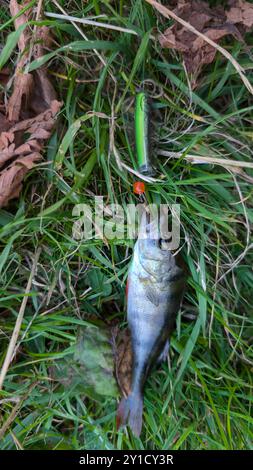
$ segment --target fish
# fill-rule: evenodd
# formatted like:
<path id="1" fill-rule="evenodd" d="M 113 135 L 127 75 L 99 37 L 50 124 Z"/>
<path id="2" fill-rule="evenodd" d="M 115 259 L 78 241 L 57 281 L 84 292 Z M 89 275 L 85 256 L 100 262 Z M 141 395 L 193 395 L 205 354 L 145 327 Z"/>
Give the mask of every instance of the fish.
<path id="1" fill-rule="evenodd" d="M 127 318 L 131 336 L 133 363 L 130 393 L 127 397 L 123 397 L 118 407 L 116 422 L 118 430 L 122 425 L 128 424 L 134 434 L 139 437 L 142 427 L 143 403 L 143 396 L 146 381 L 154 365 L 166 359 L 169 348 L 169 339 L 174 328 L 176 316 L 180 308 L 185 289 L 186 279 L 186 272 L 181 260 L 167 249 L 166 241 L 160 238 L 161 234 L 159 229 L 154 237 L 154 226 L 146 223 L 146 217 L 142 217 L 140 225 L 139 235 L 134 247 L 133 256 L 129 271 L 127 283 Z"/>

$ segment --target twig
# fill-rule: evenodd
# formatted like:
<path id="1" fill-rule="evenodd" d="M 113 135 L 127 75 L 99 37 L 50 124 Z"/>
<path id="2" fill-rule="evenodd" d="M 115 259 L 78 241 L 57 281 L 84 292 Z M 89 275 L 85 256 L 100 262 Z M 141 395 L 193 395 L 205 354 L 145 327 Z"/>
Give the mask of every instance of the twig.
<path id="1" fill-rule="evenodd" d="M 18 450 L 24 450 L 23 446 L 22 445 L 16 436 L 11 430 L 10 433 L 10 434 Z"/>
<path id="2" fill-rule="evenodd" d="M 24 396 L 18 399 L 15 405 L 10 413 L 8 417 L 0 429 L 0 440 L 1 440 L 12 423 L 15 419 L 17 415 L 20 408 L 21 408 L 22 404 L 28 397 L 33 389 L 38 383 L 37 381 L 30 385 L 27 391 Z"/>
<path id="3" fill-rule="evenodd" d="M 5 433 L 15 418 L 20 407 L 21 406 L 20 401 L 16 403 L 7 419 L 4 423 L 2 427 L 0 429 L 0 439 L 2 439 Z"/>
<path id="4" fill-rule="evenodd" d="M 150 4 L 160 12 L 164 17 L 168 18 L 172 18 L 176 21 L 181 24 L 190 31 L 200 37 L 205 41 L 215 48 L 225 57 L 229 60 L 236 70 L 240 76 L 244 84 L 250 93 L 253 95 L 253 88 L 246 76 L 244 74 L 244 69 L 240 65 L 228 51 L 208 37 L 204 34 L 199 31 L 189 23 L 184 20 L 178 16 L 172 11 L 154 0 L 146 0 L 146 2 Z"/>
<path id="5" fill-rule="evenodd" d="M 9 367 L 13 359 L 13 354 L 18 337 L 21 327 L 25 311 L 26 306 L 28 299 L 28 294 L 29 294 L 36 269 L 41 250 L 41 248 L 39 248 L 36 253 L 34 259 L 30 275 L 27 284 L 22 302 L 20 308 L 14 329 L 12 335 L 7 351 L 6 355 L 0 374 L 0 390 L 2 389 L 3 383 Z"/>
<path id="6" fill-rule="evenodd" d="M 182 158 L 185 160 L 189 161 L 194 164 L 214 164 L 223 166 L 227 168 L 232 167 L 245 168 L 249 168 L 253 169 L 253 163 L 251 162 L 239 161 L 230 159 L 226 159 L 217 157 L 193 155 L 189 154 L 183 155 L 183 152 L 172 152 L 164 150 L 159 150 L 158 153 L 163 156 L 171 158 L 178 158 L 178 159 Z"/>
<path id="7" fill-rule="evenodd" d="M 95 26 L 108 29 L 119 31 L 125 33 L 133 34 L 138 36 L 137 32 L 131 29 L 125 28 L 118 26 L 106 23 L 96 21 L 86 18 L 81 18 L 68 15 L 54 13 L 48 12 L 44 12 L 45 16 L 52 18 L 62 19 L 76 23 L 80 23 L 82 24 Z"/>
<path id="8" fill-rule="evenodd" d="M 29 52 L 26 67 L 26 73 L 28 73 L 28 69 L 32 58 L 34 46 L 35 43 L 38 26 L 35 24 L 33 28 Z M 36 13 L 35 21 L 37 22 L 41 19 L 42 15 L 43 7 L 43 0 L 39 0 L 38 3 Z"/>
<path id="9" fill-rule="evenodd" d="M 39 0 L 38 3 L 36 15 L 36 21 L 39 21 L 40 18 L 42 13 L 43 4 L 43 0 Z"/>

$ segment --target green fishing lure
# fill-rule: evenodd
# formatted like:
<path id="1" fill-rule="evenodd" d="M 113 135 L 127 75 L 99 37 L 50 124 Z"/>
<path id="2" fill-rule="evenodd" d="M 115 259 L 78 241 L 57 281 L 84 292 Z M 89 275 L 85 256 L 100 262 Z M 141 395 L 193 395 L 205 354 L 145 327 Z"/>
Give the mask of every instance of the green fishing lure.
<path id="1" fill-rule="evenodd" d="M 138 171 L 144 175 L 150 176 L 155 174 L 154 162 L 151 153 L 151 147 L 150 143 L 151 139 L 150 109 L 150 104 L 149 99 L 144 92 L 139 92 L 136 97 L 135 106 L 135 136 L 136 148 L 138 167 Z"/>

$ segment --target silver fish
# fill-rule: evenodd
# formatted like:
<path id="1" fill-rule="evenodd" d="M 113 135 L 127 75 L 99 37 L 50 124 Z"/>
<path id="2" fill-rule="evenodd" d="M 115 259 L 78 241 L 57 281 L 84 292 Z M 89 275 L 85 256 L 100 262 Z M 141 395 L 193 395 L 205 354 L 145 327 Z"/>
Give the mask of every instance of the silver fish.
<path id="1" fill-rule="evenodd" d="M 174 326 L 176 315 L 180 307 L 185 287 L 185 271 L 171 251 L 162 248 L 164 244 L 160 237 L 152 238 L 152 225 L 145 225 L 145 216 L 141 221 L 139 236 L 135 244 L 133 257 L 128 276 L 127 311 L 128 322 L 131 333 L 133 360 L 131 391 L 127 398 L 123 398 L 119 405 L 117 415 L 117 427 L 128 423 L 134 434 L 139 436 L 142 428 L 143 394 L 146 380 L 154 364 L 166 358 L 169 347 L 169 338 Z M 144 238 L 144 229 L 148 235 Z"/>

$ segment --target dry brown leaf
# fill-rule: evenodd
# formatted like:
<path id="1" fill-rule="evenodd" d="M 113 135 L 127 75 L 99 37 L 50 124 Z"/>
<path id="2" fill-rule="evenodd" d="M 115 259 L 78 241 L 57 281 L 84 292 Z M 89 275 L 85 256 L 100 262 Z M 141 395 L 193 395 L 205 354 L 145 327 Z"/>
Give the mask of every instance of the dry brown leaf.
<path id="1" fill-rule="evenodd" d="M 13 18 L 17 17 L 14 22 L 16 30 L 28 21 L 30 16 L 31 12 L 30 10 L 26 10 L 21 16 L 19 12 L 29 4 L 29 0 L 23 0 L 20 5 L 16 0 L 10 0 L 9 9 L 10 9 L 10 13 Z M 29 27 L 22 32 L 22 33 L 19 39 L 19 48 L 20 52 L 24 52 L 25 49 L 27 44 L 29 44 L 30 36 L 30 32 Z"/>
<path id="2" fill-rule="evenodd" d="M 31 58 L 36 59 L 44 55 L 44 48 L 50 46 L 51 42 L 49 30 L 46 26 L 36 27 L 34 36 L 32 36 L 31 30 L 28 26 L 21 35 L 18 43 L 20 58 L 17 64 L 14 78 L 13 91 L 6 108 L 0 102 L 0 207 L 7 205 L 10 200 L 19 195 L 22 187 L 22 180 L 28 172 L 42 157 L 41 152 L 46 141 L 51 135 L 55 122 L 56 116 L 60 109 L 61 103 L 57 101 L 55 91 L 47 75 L 46 68 L 40 68 L 31 73 L 25 73 L 24 67 Z M 16 16 L 30 2 L 26 0 L 19 4 L 16 0 L 10 0 L 10 11 L 12 16 Z M 16 30 L 21 25 L 28 22 L 32 17 L 32 9 L 28 9 L 14 21 Z"/>
<path id="3" fill-rule="evenodd" d="M 48 26 L 43 26 L 37 30 L 33 39 L 29 29 L 27 27 L 21 35 L 19 42 L 19 49 L 21 56 L 16 68 L 13 93 L 9 101 L 7 109 L 9 121 L 17 121 L 21 118 L 29 117 L 44 111 L 50 106 L 52 101 L 56 99 L 55 91 L 47 75 L 46 67 L 38 69 L 31 73 L 24 73 L 24 67 L 29 57 L 29 45 L 32 39 L 34 44 L 32 51 L 33 58 L 36 59 L 44 55 L 44 50 L 52 44 Z M 29 9 L 14 21 L 17 29 L 21 24 L 27 23 L 31 17 L 32 11 Z M 10 5 L 11 16 L 15 16 L 21 10 L 22 6 L 18 4 L 16 0 L 11 0 Z M 24 1 L 23 6 L 28 2 Z"/>
<path id="4" fill-rule="evenodd" d="M 9 128 L 11 124 L 10 123 L 7 119 L 5 115 L 4 114 L 0 112 L 0 135 L 3 132 L 7 131 Z"/>
<path id="5" fill-rule="evenodd" d="M 27 109 L 29 105 L 34 84 L 33 82 L 33 78 L 31 74 L 24 74 L 17 70 L 16 76 L 14 80 L 14 90 L 9 100 L 7 109 L 8 121 L 19 121 L 21 114 L 21 108 Z"/>
<path id="6" fill-rule="evenodd" d="M 25 176 L 31 168 L 33 168 L 36 162 L 41 159 L 41 155 L 38 153 L 32 153 L 27 156 L 16 159 L 13 163 L 2 171 L 0 175 L 0 207 L 4 206 L 12 199 L 18 197 L 22 188 L 22 182 Z"/>
<path id="7" fill-rule="evenodd" d="M 241 0 L 236 2 L 236 9 L 234 6 L 226 12 L 221 5 L 212 8 L 205 2 L 201 0 L 183 0 L 177 3 L 173 2 L 176 6 L 172 12 L 183 20 L 187 22 L 197 30 L 216 43 L 223 37 L 229 35 L 236 37 L 239 41 L 243 41 L 243 34 L 252 21 L 253 6 Z M 196 35 L 180 23 L 175 22 L 170 28 L 166 29 L 164 33 L 159 35 L 159 42 L 163 48 L 170 48 L 182 52 L 187 71 L 195 76 L 193 82 L 200 72 L 204 64 L 208 64 L 213 61 L 217 51 L 213 46 L 200 37 L 196 37 Z M 238 10 L 240 14 L 238 17 Z"/>
<path id="8" fill-rule="evenodd" d="M 229 11 L 226 12 L 227 19 L 230 23 L 237 24 L 241 24 L 247 28 L 252 28 L 253 24 L 253 4 L 241 0 L 231 1 L 230 3 L 232 6 Z"/>
<path id="9" fill-rule="evenodd" d="M 10 75 L 10 70 L 7 68 L 2 68 L 0 71 L 0 86 L 5 86 L 7 83 L 9 79 Z"/>

